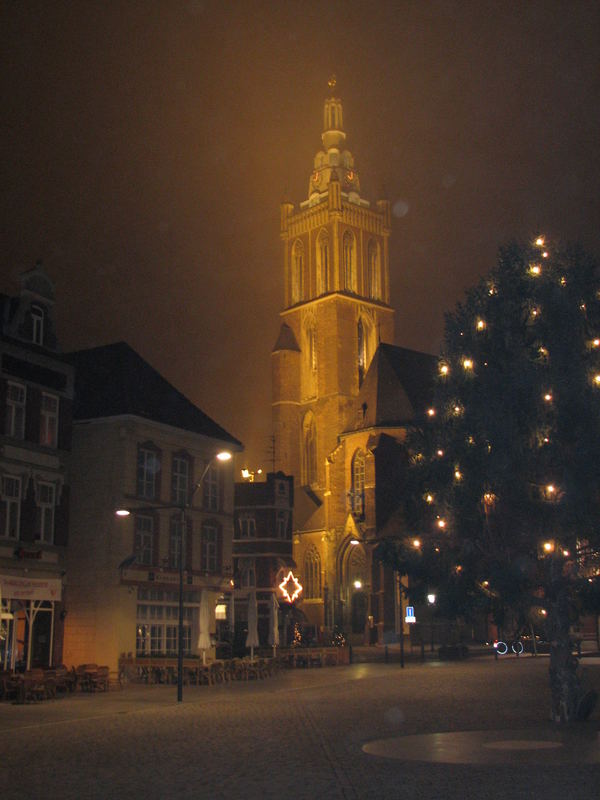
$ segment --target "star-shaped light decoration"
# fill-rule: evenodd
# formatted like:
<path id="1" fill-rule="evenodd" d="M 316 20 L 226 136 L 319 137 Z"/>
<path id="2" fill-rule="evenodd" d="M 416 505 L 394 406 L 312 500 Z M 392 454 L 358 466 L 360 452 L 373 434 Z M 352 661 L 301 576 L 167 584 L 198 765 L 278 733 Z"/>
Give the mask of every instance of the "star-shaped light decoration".
<path id="1" fill-rule="evenodd" d="M 279 588 L 283 595 L 283 599 L 291 604 L 298 598 L 303 589 L 302 586 L 291 570 L 290 570 L 288 574 L 279 585 Z"/>

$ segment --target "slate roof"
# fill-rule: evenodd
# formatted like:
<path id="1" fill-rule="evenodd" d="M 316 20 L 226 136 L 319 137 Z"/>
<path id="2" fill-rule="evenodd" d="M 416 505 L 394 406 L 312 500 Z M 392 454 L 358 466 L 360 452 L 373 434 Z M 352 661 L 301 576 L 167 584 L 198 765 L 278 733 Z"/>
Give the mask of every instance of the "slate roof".
<path id="1" fill-rule="evenodd" d="M 78 420 L 127 415 L 132 415 L 223 441 L 238 449 L 243 445 L 197 407 L 176 389 L 124 341 L 112 344 L 70 353 L 68 357 L 75 367 L 75 393 L 73 419 Z"/>
<path id="2" fill-rule="evenodd" d="M 273 353 L 282 350 L 300 351 L 299 347 L 294 334 L 291 328 L 286 323 L 282 323 L 277 341 L 273 349 Z"/>
<path id="3" fill-rule="evenodd" d="M 373 427 L 397 426 L 409 423 L 424 415 L 433 398 L 434 382 L 438 360 L 436 356 L 389 344 L 380 344 L 372 360 L 358 395 L 357 402 L 357 422 L 355 430 Z"/>

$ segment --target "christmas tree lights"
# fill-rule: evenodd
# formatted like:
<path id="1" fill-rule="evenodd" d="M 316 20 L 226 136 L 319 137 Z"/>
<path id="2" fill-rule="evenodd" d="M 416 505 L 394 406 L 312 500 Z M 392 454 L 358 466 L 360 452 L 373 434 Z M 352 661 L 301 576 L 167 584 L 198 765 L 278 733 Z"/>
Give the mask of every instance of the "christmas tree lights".
<path id="1" fill-rule="evenodd" d="M 600 541 L 598 476 L 600 472 L 600 306 L 600 270 L 592 258 L 578 249 L 552 245 L 540 234 L 527 246 L 511 245 L 501 250 L 497 265 L 446 318 L 444 346 L 437 370 L 436 394 L 425 425 L 416 427 L 406 442 L 412 455 L 406 476 L 405 517 L 408 528 L 419 535 L 419 561 L 407 555 L 400 543 L 387 551 L 387 557 L 408 575 L 414 592 L 426 584 L 436 587 L 438 612 L 453 616 L 491 615 L 496 621 L 512 619 L 515 626 L 539 617 L 542 600 L 546 611 L 547 634 L 556 642 L 557 657 L 567 649 L 571 617 L 593 596 L 600 598 Z M 557 698 L 570 678 L 553 655 L 553 715 L 559 714 Z"/>

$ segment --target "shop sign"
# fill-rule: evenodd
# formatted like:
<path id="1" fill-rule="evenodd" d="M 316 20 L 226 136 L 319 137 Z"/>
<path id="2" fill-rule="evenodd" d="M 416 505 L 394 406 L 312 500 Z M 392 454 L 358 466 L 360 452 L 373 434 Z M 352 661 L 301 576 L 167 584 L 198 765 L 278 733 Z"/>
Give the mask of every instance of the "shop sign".
<path id="1" fill-rule="evenodd" d="M 3 598 L 8 599 L 48 601 L 59 601 L 61 598 L 62 586 L 60 579 L 41 579 L 29 578 L 5 575 L 0 575 L 0 594 Z"/>

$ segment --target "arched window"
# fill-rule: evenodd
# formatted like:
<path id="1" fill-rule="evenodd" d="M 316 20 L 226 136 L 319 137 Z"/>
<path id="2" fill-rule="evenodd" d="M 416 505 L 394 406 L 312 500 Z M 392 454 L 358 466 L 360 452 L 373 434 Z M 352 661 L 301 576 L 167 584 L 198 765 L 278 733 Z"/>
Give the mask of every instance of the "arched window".
<path id="1" fill-rule="evenodd" d="M 367 350 L 365 330 L 362 319 L 359 319 L 357 329 L 357 353 L 358 371 L 359 385 L 362 385 L 367 367 Z"/>
<path id="2" fill-rule="evenodd" d="M 352 292 L 356 292 L 356 252 L 354 235 L 350 232 L 346 231 L 343 236 L 342 247 L 343 274 L 344 280 L 344 290 Z"/>
<path id="3" fill-rule="evenodd" d="M 352 511 L 354 516 L 362 519 L 364 516 L 365 500 L 364 496 L 365 478 L 365 453 L 361 450 L 357 450 L 353 457 L 352 464 L 352 491 L 351 495 Z"/>
<path id="4" fill-rule="evenodd" d="M 317 240 L 317 294 L 320 295 L 327 293 L 329 290 L 329 238 L 326 232 L 322 231 Z"/>
<path id="5" fill-rule="evenodd" d="M 378 247 L 375 241 L 370 240 L 368 245 L 367 254 L 367 267 L 368 289 L 369 296 L 374 299 L 381 299 L 381 293 L 380 272 Z"/>
<path id="6" fill-rule="evenodd" d="M 308 412 L 304 417 L 302 429 L 302 475 L 303 485 L 308 486 L 317 483 L 317 455 L 316 426 L 314 416 L 312 412 Z"/>
<path id="7" fill-rule="evenodd" d="M 302 345 L 303 360 L 302 371 L 302 392 L 303 398 L 314 398 L 317 394 L 317 374 L 318 364 L 317 345 L 316 326 L 313 318 L 308 320 L 303 328 Z"/>
<path id="8" fill-rule="evenodd" d="M 292 304 L 297 303 L 304 299 L 303 275 L 304 271 L 304 249 L 301 241 L 296 241 L 293 246 L 292 250 L 291 269 L 291 300 Z"/>
<path id="9" fill-rule="evenodd" d="M 305 555 L 304 564 L 304 597 L 307 599 L 320 599 L 322 594 L 321 587 L 321 561 L 320 556 L 315 548 L 311 548 Z"/>

